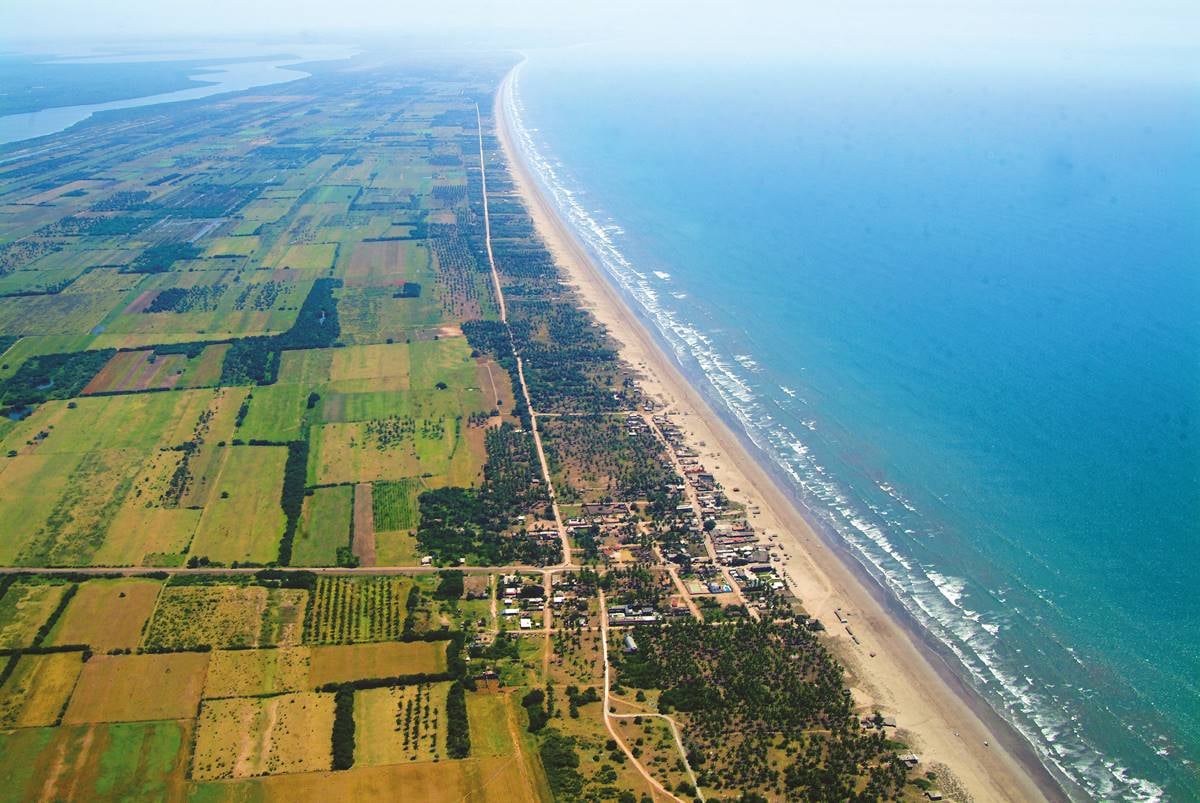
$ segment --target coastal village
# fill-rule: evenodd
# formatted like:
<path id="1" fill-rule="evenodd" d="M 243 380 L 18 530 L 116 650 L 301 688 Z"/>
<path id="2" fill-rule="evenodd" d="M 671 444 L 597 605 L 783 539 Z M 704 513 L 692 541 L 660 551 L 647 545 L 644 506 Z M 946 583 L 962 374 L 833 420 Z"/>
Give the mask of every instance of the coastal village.
<path id="1" fill-rule="evenodd" d="M 722 487 L 718 446 L 696 436 L 691 412 L 626 355 L 550 250 L 507 140 L 502 111 L 513 57 L 495 54 L 444 64 L 383 64 L 313 76 L 305 92 L 157 113 L 142 126 L 98 125 L 89 137 L 72 137 L 61 160 L 35 150 L 0 168 L 0 196 L 45 198 L 8 223 L 24 239 L 4 252 L 0 278 L 16 289 L 0 301 L 0 392 L 0 522 L 0 772 L 23 797 L 362 799 L 401 790 L 418 800 L 809 800 L 962 799 L 950 768 L 917 755 L 901 719 L 852 687 L 828 637 L 858 641 L 851 612 L 822 623 L 795 593 L 781 532 L 763 532 L 742 489 Z M 42 284 L 40 259 L 56 263 L 61 284 Z"/>

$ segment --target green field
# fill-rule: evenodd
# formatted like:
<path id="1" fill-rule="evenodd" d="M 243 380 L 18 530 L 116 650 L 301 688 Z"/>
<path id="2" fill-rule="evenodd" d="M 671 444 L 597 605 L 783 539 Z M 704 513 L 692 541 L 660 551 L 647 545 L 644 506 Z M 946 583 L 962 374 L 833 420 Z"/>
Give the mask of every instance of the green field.
<path id="1" fill-rule="evenodd" d="M 266 563 L 274 560 L 278 552 L 278 542 L 284 528 L 284 514 L 279 504 L 286 450 L 276 446 L 230 446 L 223 449 L 223 462 L 214 484 L 215 497 L 207 505 L 196 531 L 189 553 L 223 563 L 248 562 Z"/>
<path id="2" fill-rule="evenodd" d="M 186 785 L 183 775 L 187 764 L 186 747 L 191 723 L 169 722 L 147 722 L 87 725 L 53 728 L 37 728 L 0 732 L 0 775 L 13 799 L 37 799 L 43 796 L 50 799 L 179 799 Z"/>
<path id="3" fill-rule="evenodd" d="M 305 500 L 300 526 L 295 539 L 291 564 L 297 566 L 327 566 L 336 562 L 337 548 L 348 547 L 352 509 L 353 486 L 318 487 Z"/>

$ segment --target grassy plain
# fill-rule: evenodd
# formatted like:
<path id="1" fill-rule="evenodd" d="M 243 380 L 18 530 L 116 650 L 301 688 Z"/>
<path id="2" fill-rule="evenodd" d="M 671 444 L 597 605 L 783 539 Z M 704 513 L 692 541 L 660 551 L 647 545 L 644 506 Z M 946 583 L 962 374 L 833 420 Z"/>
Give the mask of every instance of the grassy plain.
<path id="1" fill-rule="evenodd" d="M 423 642 L 419 641 L 405 643 L 389 642 L 365 644 L 312 647 L 311 654 L 309 685 L 316 688 L 331 683 L 340 683 L 362 678 L 387 678 L 407 675 L 440 673 L 446 670 L 446 641 Z"/>
<path id="2" fill-rule="evenodd" d="M 335 564 L 337 548 L 349 546 L 349 539 L 353 490 L 351 486 L 319 487 L 304 499 L 301 519 L 294 543 L 291 566 L 327 566 Z"/>
<path id="3" fill-rule="evenodd" d="M 299 647 L 271 649 L 217 650 L 212 653 L 203 694 L 207 698 L 255 696 L 301 691 L 308 688 L 310 657 L 309 648 Z"/>
<path id="4" fill-rule="evenodd" d="M 333 695 L 304 692 L 261 698 L 231 698 L 206 700 L 200 709 L 191 776 L 198 780 L 251 777 L 266 774 L 311 772 L 329 769 L 332 763 L 330 734 L 332 730 L 334 714 Z"/>
<path id="5" fill-rule="evenodd" d="M 446 698 L 450 682 L 359 690 L 355 694 L 356 751 L 355 766 L 373 766 L 414 761 L 427 761 L 446 758 L 446 735 L 447 731 Z"/>
<path id="6" fill-rule="evenodd" d="M 85 664 L 63 720 L 67 724 L 178 719 L 188 719 L 194 716 L 204 683 L 209 658 L 208 654 L 187 652 L 137 655 L 95 655 Z"/>
<path id="7" fill-rule="evenodd" d="M 49 644 L 87 644 L 94 652 L 106 652 L 116 649 L 132 649 L 140 643 L 144 628 L 152 613 L 162 585 L 161 581 L 141 578 L 123 578 L 119 579 L 93 579 L 81 584 L 48 638 Z"/>
<path id="8" fill-rule="evenodd" d="M 0 728 L 20 728 L 56 725 L 75 686 L 83 665 L 81 652 L 62 652 L 57 653 L 26 655 L 20 657 L 11 675 L 0 688 Z"/>
<path id="9" fill-rule="evenodd" d="M 70 586 L 62 583 L 44 583 L 33 580 L 18 580 L 12 584 L 0 599 L 0 648 L 32 647 L 38 631 L 57 608 Z"/>

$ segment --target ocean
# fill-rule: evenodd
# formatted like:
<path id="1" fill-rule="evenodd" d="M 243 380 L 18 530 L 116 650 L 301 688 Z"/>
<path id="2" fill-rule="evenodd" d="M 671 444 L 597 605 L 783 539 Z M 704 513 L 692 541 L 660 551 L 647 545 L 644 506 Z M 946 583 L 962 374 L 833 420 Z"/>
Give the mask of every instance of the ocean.
<path id="1" fill-rule="evenodd" d="M 759 58 L 753 64 L 687 57 L 638 58 L 596 45 L 533 53 L 517 74 L 512 104 L 518 141 L 561 212 L 675 356 L 824 526 L 957 662 L 961 676 L 1029 741 L 1044 764 L 1075 799 L 1200 800 L 1200 417 L 1200 73 L 1008 70 L 983 65 L 951 71 L 906 64 L 867 66 Z"/>

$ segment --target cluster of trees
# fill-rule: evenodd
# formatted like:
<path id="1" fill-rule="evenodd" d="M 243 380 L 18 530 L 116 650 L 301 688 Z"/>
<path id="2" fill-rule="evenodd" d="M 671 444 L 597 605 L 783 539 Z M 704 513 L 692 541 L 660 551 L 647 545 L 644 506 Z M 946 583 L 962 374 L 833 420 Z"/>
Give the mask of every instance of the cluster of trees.
<path id="1" fill-rule="evenodd" d="M 15 408 L 36 404 L 52 399 L 67 399 L 77 396 L 87 384 L 116 353 L 115 349 L 94 350 L 33 356 L 24 362 L 11 377 L 0 383 L 0 405 Z"/>
<path id="2" fill-rule="evenodd" d="M 146 313 L 206 311 L 215 310 L 227 288 L 226 284 L 217 284 L 185 288 L 169 288 L 159 291 L 151 302 L 142 312 Z"/>
<path id="3" fill-rule="evenodd" d="M 302 509 L 305 489 L 309 444 L 307 440 L 300 440 L 287 443 L 288 453 L 285 465 L 281 496 L 281 506 L 286 518 L 285 530 L 279 544 L 278 563 L 285 566 L 290 563 L 294 539 Z"/>
<path id="4" fill-rule="evenodd" d="M 335 716 L 332 731 L 332 770 L 349 770 L 354 765 L 355 738 L 354 703 L 354 688 L 347 683 L 335 691 Z"/>
<path id="5" fill-rule="evenodd" d="M 77 216 L 70 215 L 53 223 L 45 225 L 36 231 L 36 236 L 47 237 L 76 236 L 125 236 L 137 233 L 158 220 L 161 216 L 155 215 Z"/>
<path id="6" fill-rule="evenodd" d="M 601 698 L 596 688 L 590 686 L 581 693 L 577 687 L 573 685 L 569 685 L 566 689 L 566 693 L 568 698 L 568 713 L 571 718 L 578 718 L 579 714 L 578 709 L 580 706 L 596 702 L 600 702 Z"/>
<path id="7" fill-rule="evenodd" d="M 141 190 L 124 190 L 115 192 L 91 205 L 90 210 L 96 212 L 132 211 L 150 208 L 146 203 L 152 195 L 149 191 Z"/>
<path id="8" fill-rule="evenodd" d="M 125 273 L 139 273 L 150 274 L 167 272 L 179 261 L 198 258 L 203 252 L 201 248 L 190 243 L 167 243 L 148 247 L 121 270 Z"/>
<path id="9" fill-rule="evenodd" d="M 583 791 L 584 779 L 578 770 L 580 760 L 576 751 L 574 739 L 563 735 L 553 728 L 544 734 L 539 747 L 539 753 L 552 792 L 555 798 L 568 800 L 578 798 Z"/>
<path id="10" fill-rule="evenodd" d="M 690 736 L 690 755 L 703 785 L 808 800 L 859 800 L 864 787 L 871 790 L 870 799 L 891 799 L 903 789 L 907 772 L 880 731 L 862 732 L 851 710 L 851 699 L 838 664 L 807 629 L 793 622 L 744 620 L 712 627 L 690 619 L 666 625 L 637 628 L 639 652 L 620 659 L 620 682 L 625 686 L 662 688 L 658 704 L 663 712 L 677 711 Z M 771 755 L 781 756 L 777 765 L 771 764 Z"/>
<path id="11" fill-rule="evenodd" d="M 572 301 L 534 297 L 518 298 L 509 305 L 516 348 L 524 360 L 525 376 L 535 409 L 549 412 L 594 413 L 627 409 L 629 404 L 615 384 L 619 366 L 618 358 L 603 329 L 595 325 L 594 319 Z M 556 287 L 552 292 L 561 293 Z"/>
<path id="12" fill-rule="evenodd" d="M 607 414 L 548 419 L 540 425 L 543 439 L 553 470 L 567 481 L 557 489 L 567 502 L 579 497 L 578 488 L 584 486 L 592 490 L 591 497 L 610 497 L 622 500 L 637 500 L 651 498 L 680 481 L 668 459 L 662 444 L 649 432 L 627 434 L 622 420 Z"/>
<path id="13" fill-rule="evenodd" d="M 521 700 L 521 704 L 526 710 L 528 722 L 528 731 L 532 733 L 538 733 L 545 727 L 552 715 L 548 702 L 546 693 L 542 690 L 535 688 L 526 693 Z"/>
<path id="14" fill-rule="evenodd" d="M 240 310 L 248 309 L 261 310 L 271 310 L 280 296 L 292 285 L 278 281 L 267 281 L 246 284 L 235 300 L 233 309 Z M 234 282 L 240 281 L 235 275 Z"/>
<path id="15" fill-rule="evenodd" d="M 449 689 L 447 697 L 447 720 L 448 724 L 447 739 L 447 753 L 452 758 L 466 758 L 470 752 L 470 739 L 465 698 L 465 688 L 461 681 L 456 681 Z"/>
<path id="16" fill-rule="evenodd" d="M 459 600 L 464 594 L 464 573 L 460 570 L 444 570 L 439 573 L 439 584 L 434 593 L 434 598 L 442 600 Z"/>
<path id="17" fill-rule="evenodd" d="M 514 562 L 543 564 L 554 563 L 561 559 L 561 546 L 558 542 L 507 533 L 517 516 L 545 501 L 545 490 L 532 482 L 536 457 L 531 436 L 506 424 L 488 431 L 486 438 L 488 457 L 484 470 L 484 480 L 480 488 L 450 487 L 426 491 L 419 497 L 420 519 L 416 535 L 420 547 L 443 562 L 456 562 L 459 558 L 476 556 L 484 562 L 496 565 Z"/>
<path id="18" fill-rule="evenodd" d="M 277 377 L 281 351 L 330 347 L 336 344 L 340 335 L 340 327 L 334 290 L 342 285 L 340 279 L 322 278 L 315 281 L 298 314 L 293 326 L 287 331 L 278 335 L 241 338 L 233 341 L 223 361 L 220 385 L 256 384 L 261 385 L 273 384 Z"/>
<path id="19" fill-rule="evenodd" d="M 159 205 L 168 213 L 177 218 L 214 218 L 231 216 L 261 193 L 269 185 L 249 183 L 234 183 L 196 182 L 183 185 L 161 201 Z"/>

